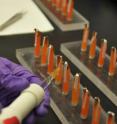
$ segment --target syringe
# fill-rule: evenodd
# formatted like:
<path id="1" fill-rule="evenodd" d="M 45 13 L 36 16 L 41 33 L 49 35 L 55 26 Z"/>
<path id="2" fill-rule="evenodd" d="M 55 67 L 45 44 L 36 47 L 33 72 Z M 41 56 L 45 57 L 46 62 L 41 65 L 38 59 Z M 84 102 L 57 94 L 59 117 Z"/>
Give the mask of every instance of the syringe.
<path id="1" fill-rule="evenodd" d="M 0 124 L 21 124 L 22 120 L 38 105 L 40 104 L 43 99 L 44 95 L 44 89 L 38 85 L 36 84 L 31 84 L 28 88 L 23 91 L 20 96 L 7 107 L 3 109 L 2 110 L 0 116 Z"/>
<path id="2" fill-rule="evenodd" d="M 44 97 L 44 91 L 49 87 L 56 75 L 56 71 L 57 73 L 56 69 L 51 75 L 51 76 L 48 83 L 44 89 L 37 84 L 32 83 L 29 87 L 22 92 L 18 98 L 14 101 L 7 107 L 3 109 L 2 110 L 0 116 L 0 124 L 21 124 L 22 120 L 37 106 L 41 103 Z"/>

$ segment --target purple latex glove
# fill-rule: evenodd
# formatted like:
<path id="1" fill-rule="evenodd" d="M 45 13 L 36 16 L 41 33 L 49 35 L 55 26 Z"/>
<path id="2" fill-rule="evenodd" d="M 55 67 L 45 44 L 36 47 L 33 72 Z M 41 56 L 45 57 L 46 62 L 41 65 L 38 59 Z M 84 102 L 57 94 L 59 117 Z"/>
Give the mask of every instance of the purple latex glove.
<path id="1" fill-rule="evenodd" d="M 0 102 L 2 105 L 4 107 L 11 103 L 20 93 L 20 92 L 26 88 L 31 84 L 29 83 L 34 83 L 38 84 L 43 87 L 43 81 L 40 80 L 40 78 L 33 74 L 25 68 L 19 65 L 14 63 L 7 59 L 0 57 Z M 45 96 L 43 102 L 28 116 L 25 121 L 26 124 L 34 124 L 35 118 L 35 117 L 40 116 L 44 116 L 48 111 L 48 109 L 50 101 L 50 96 L 48 90 L 48 88 L 45 92 Z"/>

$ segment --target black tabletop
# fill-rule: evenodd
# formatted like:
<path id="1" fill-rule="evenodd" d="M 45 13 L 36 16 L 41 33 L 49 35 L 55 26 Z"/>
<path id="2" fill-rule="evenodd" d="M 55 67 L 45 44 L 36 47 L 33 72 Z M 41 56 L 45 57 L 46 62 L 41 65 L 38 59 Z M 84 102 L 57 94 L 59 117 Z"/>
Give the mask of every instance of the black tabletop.
<path id="1" fill-rule="evenodd" d="M 79 11 L 83 16 L 89 20 L 90 24 L 90 36 L 93 31 L 97 31 L 98 33 L 98 45 L 100 45 L 100 39 L 105 38 L 108 40 L 108 51 L 107 49 L 108 54 L 110 53 L 110 49 L 113 45 L 114 46 L 117 48 L 116 40 L 117 40 L 116 28 L 117 30 L 117 5 L 116 0 L 115 1 L 107 0 L 75 0 L 75 9 Z M 34 34 L 25 34 L 23 35 L 1 36 L 0 37 L 0 56 L 8 58 L 17 63 L 18 63 L 17 58 L 16 60 L 15 50 L 19 48 L 34 46 Z M 54 45 L 56 54 L 61 54 L 59 50 L 60 46 L 61 43 L 66 42 L 81 40 L 82 36 L 82 31 L 78 31 L 62 32 L 59 28 L 58 30 L 57 26 L 52 23 L 54 25 L 55 29 L 55 31 L 47 33 L 42 34 L 44 35 L 48 35 L 49 37 L 49 41 Z M 90 83 L 90 85 L 87 85 L 87 82 L 90 82 L 83 74 L 82 77 L 82 84 L 88 87 L 91 92 L 92 95 L 95 96 L 101 96 L 101 103 L 102 105 L 106 111 L 111 110 L 115 112 L 117 108 L 107 99 L 105 99 L 104 95 L 100 92 Z M 42 118 L 39 118 L 37 123 L 44 124 L 48 124 L 52 123 L 56 124 L 60 124 L 60 122 L 56 116 L 51 109 L 52 108 L 49 108 L 49 112 L 47 116 Z M 68 59 L 64 56 L 64 59 L 68 60 L 68 61 L 70 64 L 72 71 L 73 74 L 80 71 L 71 63 L 70 63 Z"/>

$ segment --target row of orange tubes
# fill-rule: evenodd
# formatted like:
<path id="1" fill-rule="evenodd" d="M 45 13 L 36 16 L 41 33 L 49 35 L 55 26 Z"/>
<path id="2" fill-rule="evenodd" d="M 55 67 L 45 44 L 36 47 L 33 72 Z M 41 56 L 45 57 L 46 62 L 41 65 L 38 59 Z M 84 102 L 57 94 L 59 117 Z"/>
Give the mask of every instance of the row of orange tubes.
<path id="1" fill-rule="evenodd" d="M 65 16 L 67 21 L 71 21 L 73 17 L 74 2 L 74 1 L 75 0 L 46 0 L 47 4 L 48 2 L 50 6 L 51 4 L 51 8 L 52 7 L 55 9 L 53 10 L 58 12 L 63 16 Z"/>
<path id="2" fill-rule="evenodd" d="M 48 65 L 48 73 L 51 74 L 49 73 L 53 72 L 54 66 L 54 49 L 52 45 L 49 45 L 49 42 L 48 37 L 43 37 L 43 39 L 42 39 L 41 35 L 41 31 L 40 33 L 39 31 L 35 29 L 35 39 L 34 50 L 34 54 L 35 58 L 40 58 L 40 63 L 42 66 L 47 65 Z M 41 40 L 43 40 L 43 42 L 42 47 L 41 44 Z"/>
<path id="3" fill-rule="evenodd" d="M 79 103 L 81 93 L 80 80 L 81 77 L 79 73 L 75 73 L 77 74 L 71 80 L 71 74 L 70 67 L 67 61 L 64 62 L 62 57 L 61 55 L 57 55 L 55 59 L 54 50 L 54 49 L 52 45 L 49 45 L 49 42 L 48 37 L 41 37 L 41 33 L 39 31 L 35 30 L 35 37 L 34 54 L 35 58 L 39 58 L 40 59 L 40 63 L 43 67 L 43 65 L 47 65 L 47 71 L 50 76 L 55 69 L 56 68 L 58 69 L 55 78 L 55 83 L 56 85 L 60 85 L 62 86 L 61 90 L 63 95 L 68 95 L 70 90 L 70 81 L 72 81 L 72 87 L 71 100 L 71 104 L 73 107 L 78 105 Z M 87 88 L 83 88 L 82 95 L 82 102 L 80 115 L 82 119 L 86 119 L 87 118 L 89 113 L 90 99 L 90 93 Z M 101 110 L 100 99 L 97 97 L 95 97 L 93 101 L 92 120 L 91 124 L 99 124 L 100 122 Z M 115 120 L 115 114 L 112 112 L 108 112 L 108 116 L 106 122 L 106 124 L 114 124 Z M 41 41 L 43 41 L 42 45 L 40 45 L 41 43 Z"/>
<path id="4" fill-rule="evenodd" d="M 116 48 L 114 47 L 111 48 L 110 58 L 108 70 L 108 74 L 109 76 L 113 76 L 115 74 L 116 68 L 117 52 Z M 99 68 L 103 68 L 105 61 L 106 52 L 107 48 L 107 40 L 105 39 L 103 39 L 101 45 L 99 52 L 99 55 L 97 65 Z M 96 50 L 97 36 L 97 32 L 93 32 L 93 33 L 89 46 L 89 59 L 91 59 L 91 60 L 95 58 L 96 54 Z M 85 25 L 83 33 L 83 36 L 81 46 L 81 50 L 82 52 L 86 52 L 87 50 L 88 43 L 89 33 L 89 29 L 88 25 Z"/>

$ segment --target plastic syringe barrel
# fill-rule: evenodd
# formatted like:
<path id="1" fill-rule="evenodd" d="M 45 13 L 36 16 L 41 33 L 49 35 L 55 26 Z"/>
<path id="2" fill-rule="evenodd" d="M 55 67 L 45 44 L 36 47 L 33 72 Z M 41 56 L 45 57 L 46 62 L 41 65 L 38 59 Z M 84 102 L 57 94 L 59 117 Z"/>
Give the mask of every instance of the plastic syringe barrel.
<path id="1" fill-rule="evenodd" d="M 20 96 L 7 107 L 3 109 L 0 115 L 0 122 L 3 123 L 4 121 L 4 120 L 14 117 L 15 117 L 19 120 L 20 124 L 24 118 L 38 105 L 40 104 L 44 97 L 44 92 L 43 88 L 36 84 L 31 84 L 28 88 L 23 91 Z"/>

